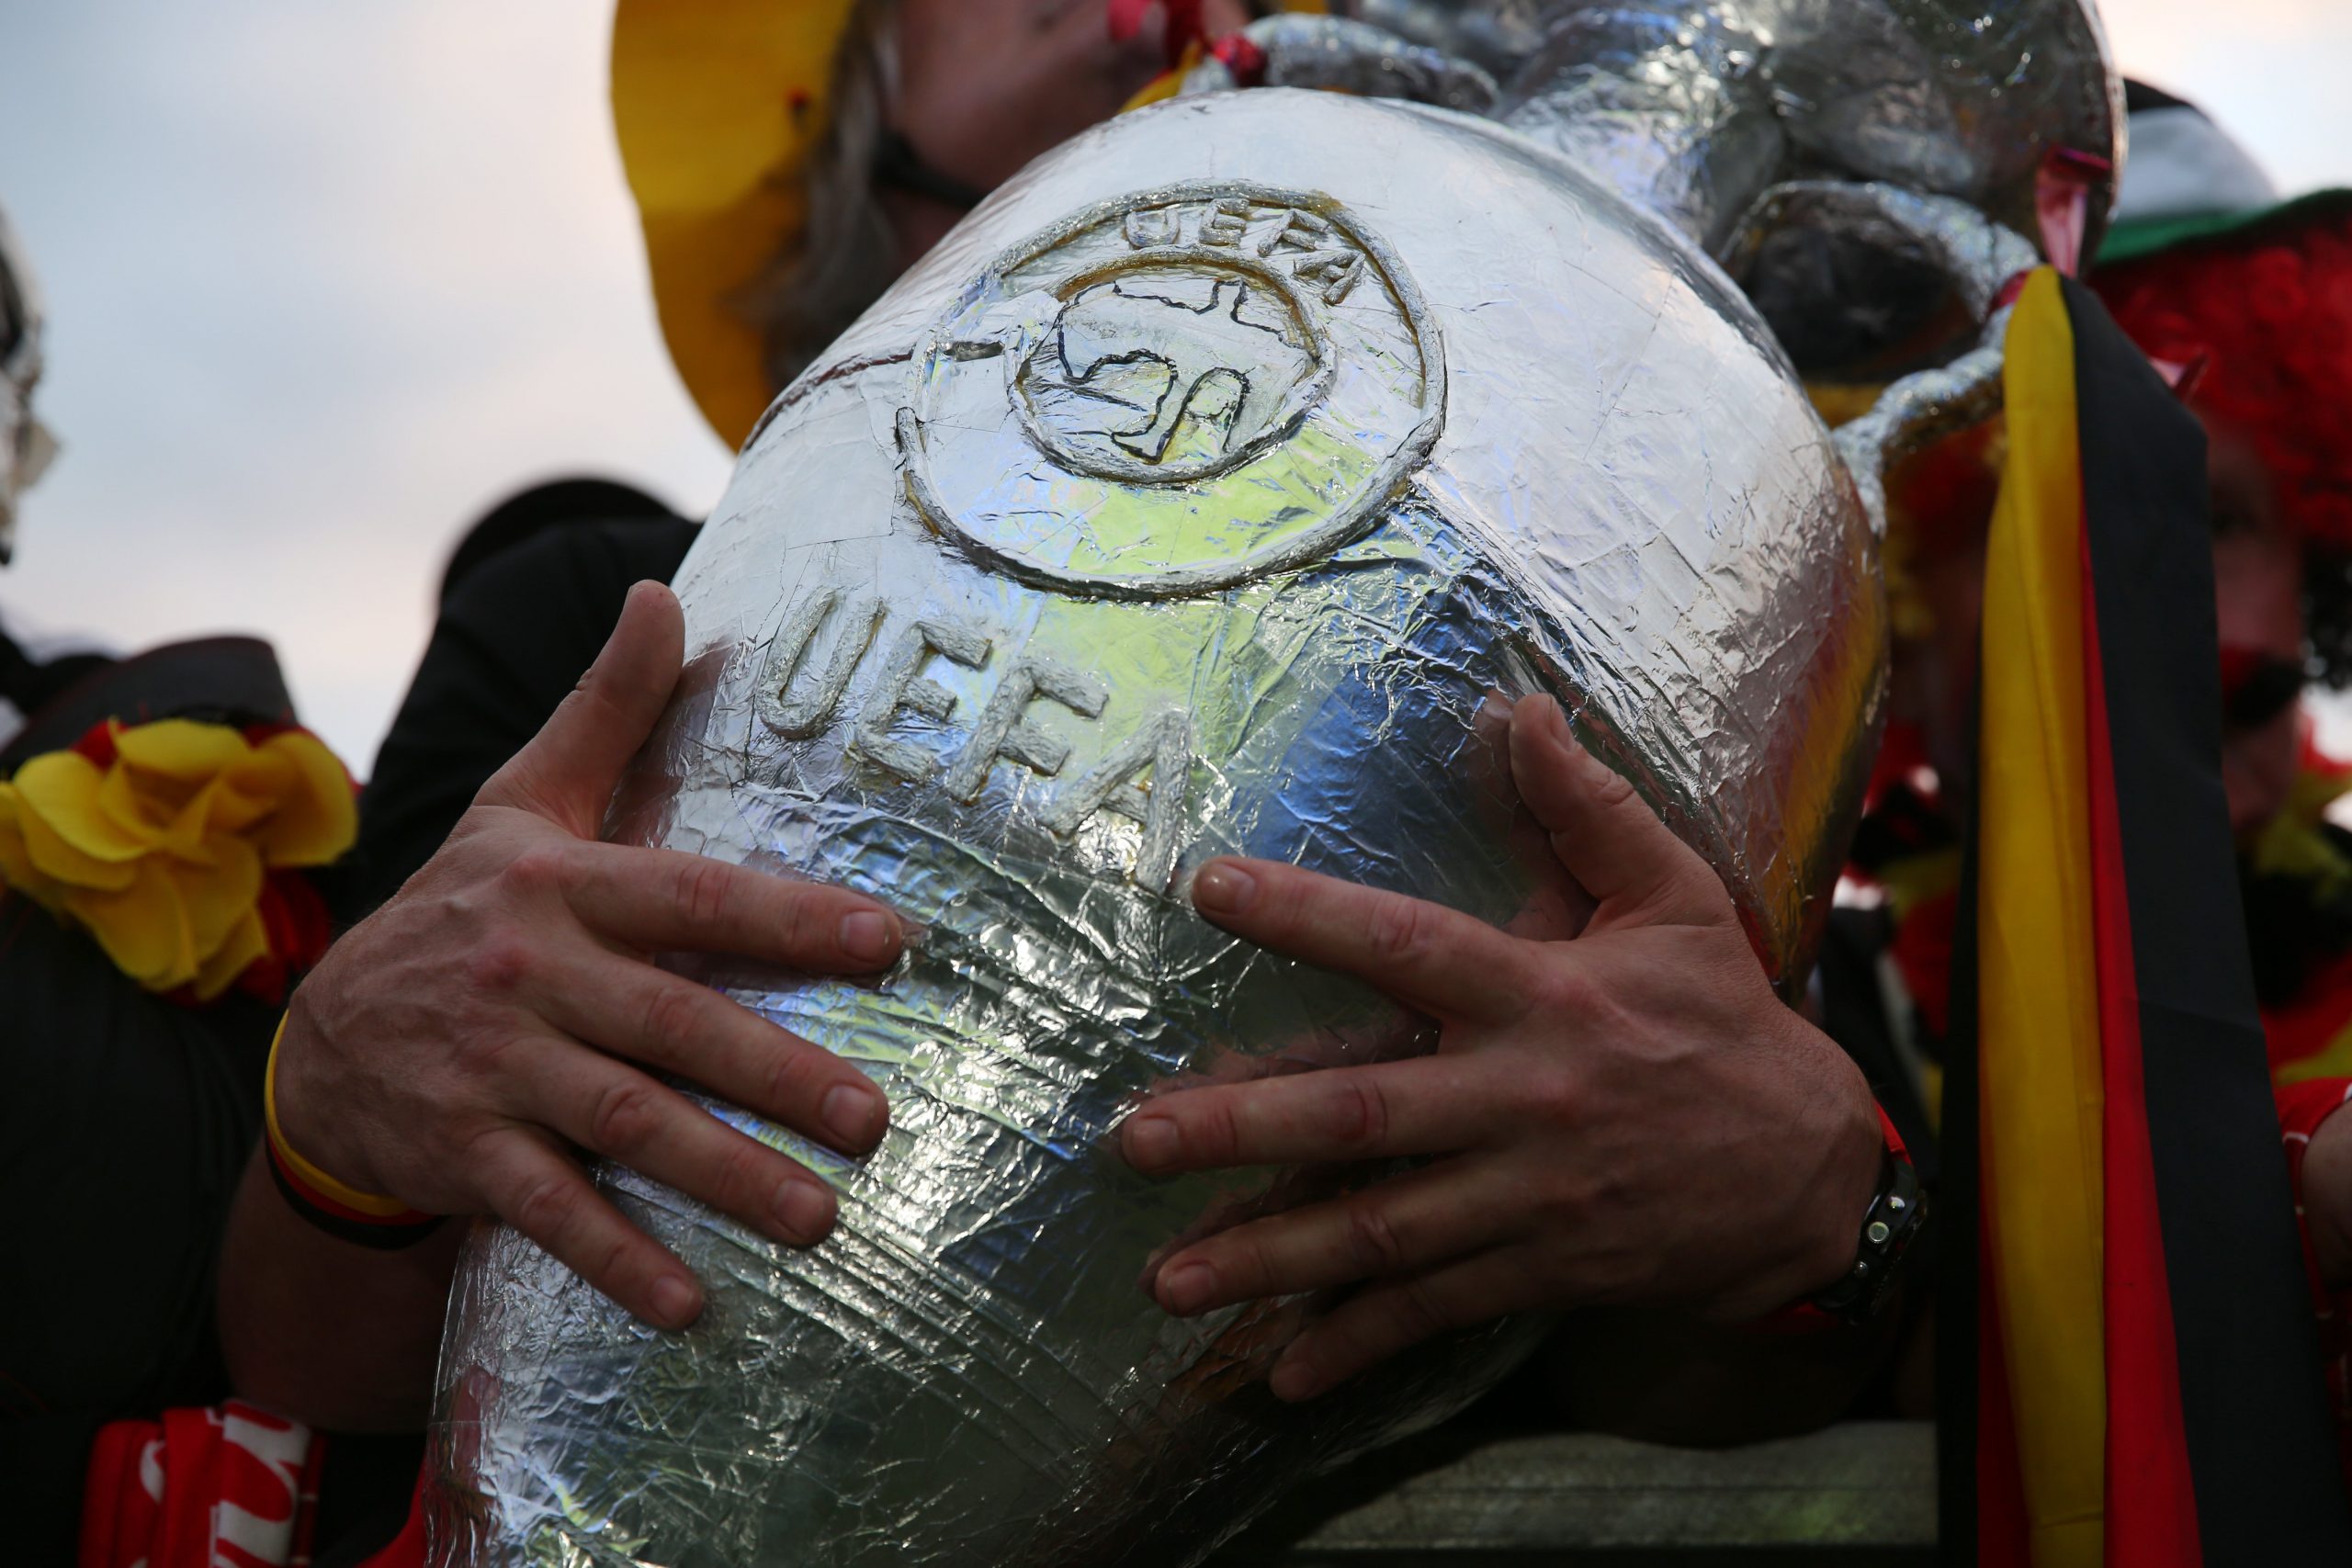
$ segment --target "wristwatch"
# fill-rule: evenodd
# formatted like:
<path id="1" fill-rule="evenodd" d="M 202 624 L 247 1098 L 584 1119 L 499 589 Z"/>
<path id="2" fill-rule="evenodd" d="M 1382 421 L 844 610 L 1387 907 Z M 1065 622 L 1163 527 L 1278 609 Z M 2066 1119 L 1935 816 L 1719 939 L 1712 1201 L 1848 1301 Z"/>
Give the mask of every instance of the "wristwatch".
<path id="1" fill-rule="evenodd" d="M 1863 1218 L 1856 1262 L 1847 1274 L 1828 1289 L 1810 1299 L 1809 1305 L 1818 1312 L 1849 1325 L 1860 1325 L 1874 1318 L 1894 1296 L 1904 1258 L 1924 1224 L 1928 1205 L 1915 1168 L 1898 1134 L 1880 1111 L 1887 1145 L 1879 1188 Z"/>

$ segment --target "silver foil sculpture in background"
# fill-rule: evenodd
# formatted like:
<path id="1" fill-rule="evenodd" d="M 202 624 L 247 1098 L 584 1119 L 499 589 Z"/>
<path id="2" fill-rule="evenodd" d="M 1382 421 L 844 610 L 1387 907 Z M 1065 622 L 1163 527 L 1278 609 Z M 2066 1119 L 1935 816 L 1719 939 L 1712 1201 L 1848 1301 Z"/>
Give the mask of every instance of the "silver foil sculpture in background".
<path id="1" fill-rule="evenodd" d="M 1146 1259 L 1174 1238 L 1377 1173 L 1309 1171 L 1150 1182 L 1125 1169 L 1107 1142 L 1136 1097 L 1173 1081 L 1370 1059 L 1426 1044 L 1413 1022 L 1365 991 L 1231 941 L 1189 911 L 1186 871 L 1220 852 L 1272 856 L 1563 935 L 1573 900 L 1521 843 L 1484 716 L 1491 694 L 1544 691 L 1725 877 L 1769 970 L 1786 983 L 1807 963 L 1873 745 L 1886 645 L 1874 536 L 1852 479 L 1765 321 L 1704 248 L 1784 180 L 1998 167 L 2018 147 L 1978 145 L 1917 108 L 2055 143 L 2108 82 L 2094 34 L 2071 5 L 1986 4 L 2003 37 L 2090 40 L 1999 66 L 1927 54 L 1912 93 L 1772 105 L 1781 152 L 1850 141 L 1878 160 L 1758 155 L 1761 130 L 1719 123 L 1698 101 L 1738 62 L 1691 42 L 1688 111 L 1652 105 L 1626 122 L 1669 140 L 1679 174 L 1634 174 L 1584 128 L 1662 79 L 1654 61 L 1577 53 L 1511 5 L 1371 6 L 1346 21 L 1422 30 L 1290 35 L 1305 48 L 1409 50 L 1424 90 L 1508 80 L 1509 122 L 1406 103 L 1277 89 L 1181 99 L 1104 125 L 1034 165 L 988 201 L 776 401 L 680 576 L 695 671 L 615 822 L 623 835 L 870 889 L 928 928 L 923 944 L 879 987 L 733 976 L 735 996 L 865 1066 L 893 1102 L 888 1142 L 853 1164 L 720 1103 L 712 1112 L 824 1170 L 842 1194 L 838 1234 L 797 1252 L 617 1169 L 606 1190 L 709 1283 L 707 1314 L 682 1336 L 641 1327 L 511 1232 L 484 1231 L 469 1247 L 444 1350 L 429 1513 L 437 1564 L 1190 1564 L 1309 1472 L 1459 1408 L 1510 1368 L 1543 1325 L 1512 1321 L 1430 1346 L 1303 1407 L 1277 1406 L 1263 1386 L 1272 1357 L 1324 1303 L 1296 1298 L 1173 1321 L 1144 1292 Z M 1823 0 L 1804 63 L 1827 84 L 1840 31 L 1872 47 L 1956 7 Z M 1525 37 L 1574 103 L 1553 107 L 1507 40 Z"/>

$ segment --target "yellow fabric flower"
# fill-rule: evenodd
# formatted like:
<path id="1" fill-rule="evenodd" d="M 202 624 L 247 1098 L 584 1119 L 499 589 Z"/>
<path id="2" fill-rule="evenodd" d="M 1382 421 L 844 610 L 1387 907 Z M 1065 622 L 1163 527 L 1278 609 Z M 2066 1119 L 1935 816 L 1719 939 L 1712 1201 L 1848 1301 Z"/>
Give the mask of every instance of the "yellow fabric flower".
<path id="1" fill-rule="evenodd" d="M 356 835 L 356 804 L 348 775 L 332 751 L 307 731 L 288 728 L 254 741 L 229 727 L 173 718 L 131 728 L 109 723 L 104 743 L 35 756 L 0 786 L 0 879 L 50 910 L 87 929 L 119 967 L 146 989 L 164 993 L 190 986 L 200 1001 L 216 998 L 270 947 L 257 908 L 268 871 L 326 865 L 345 852 Z"/>

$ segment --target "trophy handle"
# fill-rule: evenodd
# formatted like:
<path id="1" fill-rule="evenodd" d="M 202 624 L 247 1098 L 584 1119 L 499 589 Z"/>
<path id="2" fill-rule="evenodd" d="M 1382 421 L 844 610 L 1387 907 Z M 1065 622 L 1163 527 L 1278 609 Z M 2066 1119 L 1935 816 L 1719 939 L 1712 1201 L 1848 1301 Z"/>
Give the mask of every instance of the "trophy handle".
<path id="1" fill-rule="evenodd" d="M 1792 228 L 1831 232 L 1917 253 L 1945 277 L 1974 320 L 1982 323 L 1975 346 L 1941 366 L 1913 373 L 1888 385 L 1867 412 L 1835 430 L 1832 440 L 1849 469 L 1876 536 L 1883 539 L 1886 527 L 1885 478 L 1897 462 L 1947 434 L 1973 426 L 2001 411 L 2003 344 L 2010 310 L 2001 299 L 2008 282 L 2041 264 L 2033 243 L 1960 199 L 1926 195 L 1875 182 L 1797 181 L 1772 186 L 1749 209 L 1723 260 L 1735 278 L 1744 278 L 1770 236 Z"/>
<path id="2" fill-rule="evenodd" d="M 1363 96 L 1405 99 L 1476 115 L 1490 114 L 1501 96 L 1496 78 L 1478 64 L 1371 23 L 1333 16 L 1283 14 L 1255 19 L 1240 31 L 1255 55 L 1251 79 L 1245 85 L 1223 53 L 1204 53 L 1180 85 L 1183 96 L 1256 85 L 1335 90 Z"/>

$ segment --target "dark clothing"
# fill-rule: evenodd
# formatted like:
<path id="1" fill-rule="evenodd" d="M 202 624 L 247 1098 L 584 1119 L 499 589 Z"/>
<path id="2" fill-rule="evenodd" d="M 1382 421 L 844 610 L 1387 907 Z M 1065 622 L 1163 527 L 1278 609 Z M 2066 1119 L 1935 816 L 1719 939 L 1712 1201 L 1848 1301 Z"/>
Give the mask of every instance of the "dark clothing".
<path id="1" fill-rule="evenodd" d="M 70 1563 L 90 1438 L 106 1420 L 172 1406 L 216 1404 L 230 1393 L 213 1318 L 214 1262 L 231 1200 L 261 1124 L 260 1087 L 277 1010 L 235 994 L 205 1010 L 185 1009 L 142 992 L 118 972 L 96 943 L 19 897 L 0 897 L 0 1184 L 7 1210 L 6 1289 L 0 1289 L 0 1494 L 22 1487 L 23 1506 L 6 1509 L 11 1561 Z"/>
<path id="2" fill-rule="evenodd" d="M 594 660 L 616 625 L 628 591 L 638 581 L 672 579 L 700 525 L 670 518 L 590 524 L 548 529 L 483 561 L 455 586 L 361 797 L 360 839 L 335 899 L 337 919 L 353 922 L 381 904 L 438 849 L 485 781 L 536 733 Z"/>
<path id="3" fill-rule="evenodd" d="M 1817 962 L 1822 1000 L 1821 1029 L 1860 1066 L 1877 1100 L 1902 1138 L 1923 1183 L 1933 1188 L 1940 1170 L 1934 1128 L 1916 1065 L 1905 1061 L 1889 1010 L 1910 1006 L 1907 998 L 1888 997 L 1878 970 L 1891 945 L 1894 925 L 1890 909 L 1883 908 L 1834 909 L 1827 923 Z M 1925 1032 L 1915 1021 L 1914 1034 Z"/>
<path id="4" fill-rule="evenodd" d="M 213 1309 L 216 1254 L 237 1183 L 261 1132 L 261 1085 L 277 1010 L 235 993 L 209 1008 L 187 1009 L 145 994 L 116 970 L 96 944 L 21 897 L 0 897 L 0 1189 L 8 1211 L 8 1256 L 0 1291 L 0 1480 L 11 1562 L 72 1562 L 89 1443 L 105 1421 L 229 1398 Z M 696 525 L 667 518 L 555 527 L 468 562 L 361 798 L 360 840 L 343 864 L 315 879 L 341 924 L 372 911 L 434 853 L 485 780 L 535 733 L 597 655 L 635 581 L 673 576 Z M 240 674 L 259 645 L 220 644 L 192 660 L 122 662 L 47 705 L 0 768 L 73 742 L 98 716 L 282 717 L 283 700 L 259 704 Z M 317 1543 L 321 1563 L 357 1559 L 390 1537 L 402 1520 L 422 1448 L 412 1438 L 329 1441 Z"/>
<path id="5" fill-rule="evenodd" d="M 604 479 L 578 478 L 537 483 L 509 497 L 475 523 L 452 554 L 445 570 L 437 602 L 446 610 L 458 588 L 491 559 L 547 532 L 586 524 L 630 521 L 677 521 L 676 514 L 662 502 L 634 486 Z"/>
<path id="6" fill-rule="evenodd" d="M 21 897 L 0 891 L 0 1196 L 7 1215 L 6 1288 L 0 1290 L 0 1495 L 6 1495 L 10 1562 L 72 1562 L 85 1457 L 97 1427 L 116 1417 L 220 1401 L 229 1392 L 213 1313 L 214 1263 L 231 1200 L 261 1124 L 261 1083 L 277 1010 L 234 991 L 208 1008 L 187 1009 L 144 992 L 120 974 L 95 942 Z M 47 696 L 0 758 L 1 776 L 32 755 L 70 746 L 99 720 L 189 716 L 239 724 L 290 718 L 290 706 L 271 650 L 251 639 L 219 638 L 163 648 L 130 660 L 75 660 L 70 680 L 21 682 L 14 689 Z"/>

